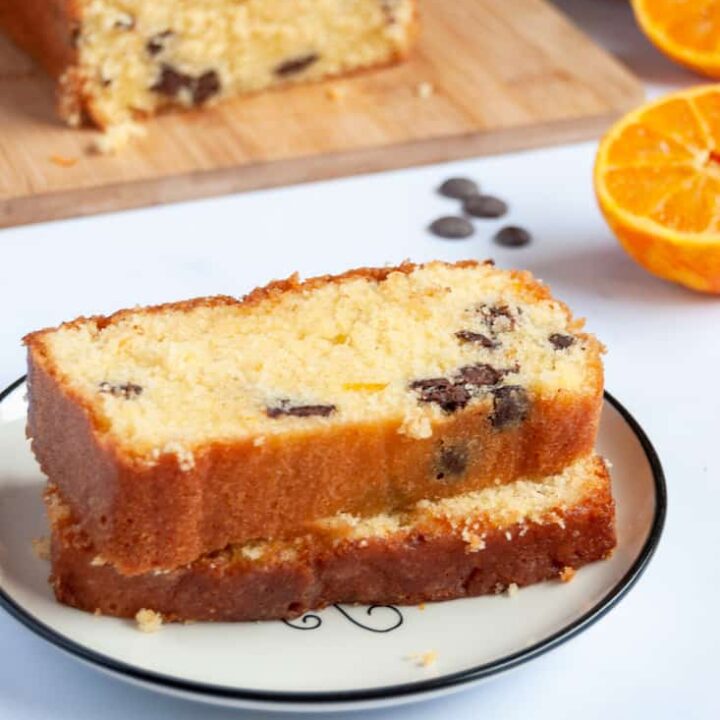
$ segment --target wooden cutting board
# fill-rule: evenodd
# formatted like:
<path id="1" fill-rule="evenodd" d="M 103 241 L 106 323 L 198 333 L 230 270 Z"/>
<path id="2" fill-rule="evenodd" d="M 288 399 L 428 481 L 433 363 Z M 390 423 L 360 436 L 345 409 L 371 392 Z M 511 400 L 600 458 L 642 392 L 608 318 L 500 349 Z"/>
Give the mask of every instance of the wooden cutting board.
<path id="1" fill-rule="evenodd" d="M 401 66 L 323 84 L 294 88 L 229 102 L 205 111 L 164 116 L 148 123 L 148 136 L 112 157 L 88 153 L 94 132 L 68 129 L 55 120 L 52 82 L 11 44 L 0 37 L 0 227 L 395 168 L 589 138 L 600 134 L 612 119 L 642 100 L 642 86 L 623 66 L 589 40 L 552 6 L 540 0 L 420 0 L 424 32 L 411 60 Z M 75 161 L 71 167 L 57 165 L 57 156 Z M 434 92 L 428 97 L 417 88 L 428 83 Z"/>

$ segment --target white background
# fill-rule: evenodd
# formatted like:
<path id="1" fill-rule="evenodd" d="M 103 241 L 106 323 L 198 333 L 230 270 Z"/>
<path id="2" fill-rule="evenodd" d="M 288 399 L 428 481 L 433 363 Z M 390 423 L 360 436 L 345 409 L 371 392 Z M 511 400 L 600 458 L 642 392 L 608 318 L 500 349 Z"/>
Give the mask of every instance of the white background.
<path id="1" fill-rule="evenodd" d="M 665 465 L 671 505 L 662 545 L 640 584 L 606 618 L 574 641 L 506 676 L 446 699 L 355 716 L 396 720 L 435 718 L 624 718 L 718 718 L 720 552 L 717 545 L 720 501 L 720 422 L 720 301 L 656 280 L 634 265 L 619 249 L 599 215 L 590 187 L 595 142 L 563 147 L 78 220 L 0 231 L 0 387 L 24 373 L 24 354 L 19 341 L 24 332 L 84 314 L 108 312 L 124 306 L 219 293 L 235 295 L 298 269 L 303 274 L 339 271 L 351 266 L 436 258 L 494 257 L 500 266 L 526 267 L 550 284 L 556 294 L 570 304 L 607 345 L 607 386 L 643 424 Z M 225 710 L 168 698 L 112 680 L 70 659 L 25 630 L 5 614 L 0 614 L 0 718 L 81 720 L 103 718 L 257 718 L 265 715 Z M 526 249 L 504 250 L 490 243 L 494 222 L 482 223 L 471 240 L 452 243 L 432 238 L 423 231 L 429 220 L 455 209 L 451 202 L 434 195 L 433 188 L 447 176 L 475 176 L 486 189 L 512 202 L 511 220 L 532 229 L 536 241 Z M 562 0 L 557 3 L 647 82 L 649 95 L 700 81 L 662 58 L 635 29 L 627 4 L 619 0 Z"/>

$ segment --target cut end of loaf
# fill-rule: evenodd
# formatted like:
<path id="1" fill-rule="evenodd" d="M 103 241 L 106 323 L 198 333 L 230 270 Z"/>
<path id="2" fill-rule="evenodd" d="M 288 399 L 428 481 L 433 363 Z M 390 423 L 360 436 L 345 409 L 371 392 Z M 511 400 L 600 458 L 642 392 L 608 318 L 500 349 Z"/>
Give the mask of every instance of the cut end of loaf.
<path id="1" fill-rule="evenodd" d="M 174 570 L 130 577 L 122 575 L 109 564 L 93 564 L 94 548 L 82 531 L 66 516 L 53 515 L 53 584 L 58 600 L 82 609 L 144 620 L 147 629 L 156 629 L 162 620 L 245 620 L 295 616 L 306 610 L 337 602 L 409 604 L 481 594 L 513 593 L 518 587 L 549 578 L 569 579 L 573 569 L 608 556 L 615 544 L 614 509 L 606 466 L 598 457 L 586 457 L 560 473 L 533 483 L 522 480 L 501 488 L 490 488 L 449 500 L 419 503 L 404 513 L 362 519 L 341 515 L 312 524 L 306 533 L 289 540 L 231 545 Z M 49 497 L 55 507 L 62 502 L 54 490 Z M 442 582 L 438 575 L 438 565 L 443 565 Z"/>
<path id="2" fill-rule="evenodd" d="M 335 0 L 315 0 L 299 4 L 285 0 L 215 0 L 211 3 L 180 4 L 175 0 L 80 0 L 75 5 L 75 19 L 72 40 L 77 59 L 72 71 L 79 80 L 63 85 L 64 106 L 83 108 L 98 126 L 107 127 L 156 113 L 168 107 L 191 108 L 211 104 L 221 99 L 295 83 L 309 82 L 394 63 L 406 56 L 416 33 L 416 0 L 356 0 L 351 3 L 339 3 Z"/>

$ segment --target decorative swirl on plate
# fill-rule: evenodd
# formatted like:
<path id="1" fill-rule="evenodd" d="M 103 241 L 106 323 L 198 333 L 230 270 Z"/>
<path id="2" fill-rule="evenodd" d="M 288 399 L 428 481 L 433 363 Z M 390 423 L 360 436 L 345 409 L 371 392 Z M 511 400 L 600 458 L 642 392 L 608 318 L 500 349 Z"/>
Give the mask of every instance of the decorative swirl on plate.
<path id="1" fill-rule="evenodd" d="M 357 627 L 376 633 L 386 633 L 396 629 L 402 625 L 404 621 L 403 615 L 397 607 L 390 605 L 373 605 L 366 608 L 366 612 L 367 616 L 372 617 L 376 610 L 387 610 L 391 613 L 386 622 L 380 627 L 374 627 L 371 625 L 365 624 L 353 616 L 346 609 L 336 604 L 332 606 L 344 617 Z M 300 624 L 295 624 L 291 621 L 283 619 L 283 623 L 289 627 L 300 630 L 313 630 L 319 628 L 322 624 L 322 620 L 319 615 L 308 613 L 297 619 Z"/>
<path id="2" fill-rule="evenodd" d="M 300 630 L 312 630 L 316 629 L 322 625 L 322 620 L 317 614 L 308 613 L 297 619 L 302 625 L 293 624 L 290 620 L 284 619 L 281 621 L 289 627 Z"/>
<path id="3" fill-rule="evenodd" d="M 366 609 L 366 613 L 370 618 L 376 610 L 389 610 L 391 614 L 385 627 L 374 627 L 364 624 L 350 615 L 348 611 L 343 608 L 339 605 L 333 605 L 337 610 L 353 624 L 363 629 L 377 633 L 385 633 L 396 629 L 402 625 L 404 620 L 403 616 L 397 607 L 390 605 L 371 605 Z"/>

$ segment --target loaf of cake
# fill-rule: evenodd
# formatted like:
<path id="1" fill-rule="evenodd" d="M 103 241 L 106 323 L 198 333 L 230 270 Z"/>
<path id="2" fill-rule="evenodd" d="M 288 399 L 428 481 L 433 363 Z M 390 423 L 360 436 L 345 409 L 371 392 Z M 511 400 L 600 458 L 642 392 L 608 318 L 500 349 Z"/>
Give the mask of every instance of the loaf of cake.
<path id="1" fill-rule="evenodd" d="M 300 282 L 294 277 L 254 291 L 242 300 L 218 297 L 119 312 L 109 317 L 84 318 L 26 336 L 29 354 L 28 433 L 41 468 L 57 486 L 99 554 L 126 575 L 175 568 L 232 543 L 288 537 L 303 530 L 307 523 L 342 512 L 367 516 L 516 480 L 550 476 L 593 450 L 602 400 L 601 346 L 543 286 L 526 273 L 495 269 L 492 264 L 469 261 L 362 270 Z"/>
<path id="2" fill-rule="evenodd" d="M 100 557 L 54 487 L 46 495 L 52 521 L 52 584 L 59 602 L 91 612 L 133 618 L 140 610 L 152 610 L 168 621 L 194 620 L 213 621 L 260 620 L 291 617 L 334 603 L 409 604 L 501 592 L 512 585 L 521 586 L 560 576 L 567 579 L 581 565 L 607 557 L 615 546 L 614 509 L 608 473 L 602 460 L 592 456 L 580 459 L 559 474 L 537 481 L 521 480 L 444 500 L 419 502 L 405 512 L 364 518 L 343 514 L 314 523 L 308 532 L 290 540 L 232 545 L 169 572 L 155 572 L 127 577 Z"/>
<path id="3" fill-rule="evenodd" d="M 312 81 L 394 63 L 407 56 L 417 28 L 416 0 L 24 0 L 0 3 L 0 26 L 23 48 L 32 53 L 59 82 L 61 114 L 74 126 L 87 119 L 103 128 L 136 118 L 151 115 L 169 106 L 187 108 L 290 83 Z"/>

